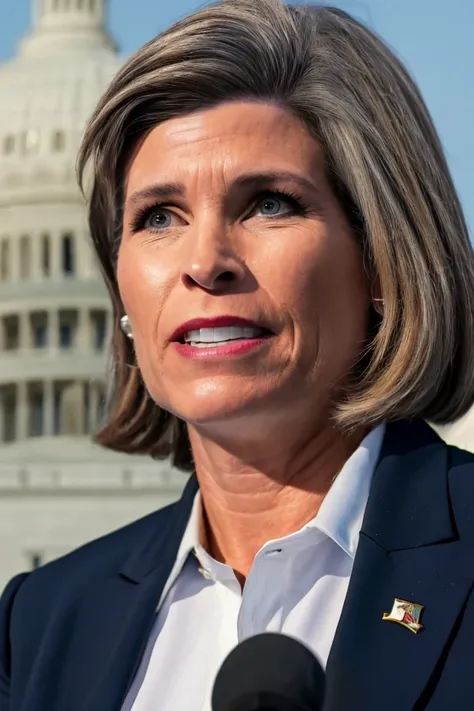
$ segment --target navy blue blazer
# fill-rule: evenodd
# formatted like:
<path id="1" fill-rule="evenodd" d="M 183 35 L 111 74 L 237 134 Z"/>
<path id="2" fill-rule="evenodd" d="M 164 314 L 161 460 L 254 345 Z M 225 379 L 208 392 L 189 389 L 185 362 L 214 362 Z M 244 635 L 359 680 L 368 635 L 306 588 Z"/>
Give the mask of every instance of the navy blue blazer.
<path id="1" fill-rule="evenodd" d="M 389 423 L 374 476 L 348 592 L 327 666 L 327 711 L 438 711 L 474 709 L 474 455 L 445 445 L 427 425 L 418 421 Z M 17 576 L 8 585 L 0 605 L 0 711 L 120 711 L 152 628 L 158 599 L 170 572 L 189 515 L 197 484 L 192 476 L 180 501 L 86 546 L 34 572 Z M 424 628 L 417 634 L 402 626 L 382 619 L 383 613 L 391 610 L 395 597 L 424 606 L 420 620 Z"/>

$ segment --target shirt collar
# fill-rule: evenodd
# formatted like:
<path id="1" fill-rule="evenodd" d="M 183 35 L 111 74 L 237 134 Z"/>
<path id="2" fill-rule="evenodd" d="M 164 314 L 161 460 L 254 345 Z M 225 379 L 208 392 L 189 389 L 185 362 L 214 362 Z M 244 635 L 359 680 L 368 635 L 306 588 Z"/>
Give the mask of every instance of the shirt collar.
<path id="1" fill-rule="evenodd" d="M 199 489 L 195 495 L 190 515 L 177 553 L 175 561 L 161 594 L 157 609 L 159 609 L 166 596 L 175 582 L 184 566 L 189 556 L 196 548 L 199 542 L 200 536 L 201 508 L 201 495 Z"/>
<path id="2" fill-rule="evenodd" d="M 351 557 L 355 557 L 358 541 L 369 493 L 372 478 L 379 456 L 386 426 L 382 424 L 370 432 L 347 461 L 334 481 L 317 514 L 304 528 L 316 528 L 330 538 Z M 161 597 L 162 600 L 178 576 L 189 555 L 199 548 L 201 519 L 201 494 L 199 490 L 195 496 L 189 520 L 180 544 L 175 562 Z"/>
<path id="3" fill-rule="evenodd" d="M 194 551 L 199 544 L 201 539 L 201 518 L 202 514 L 201 493 L 199 489 L 195 496 L 188 523 L 178 550 L 177 560 L 182 560 L 182 565 L 190 553 Z"/>
<path id="4" fill-rule="evenodd" d="M 377 427 L 367 435 L 342 468 L 324 499 L 316 517 L 307 526 L 314 527 L 324 533 L 330 538 L 352 558 L 355 556 L 370 489 L 372 479 L 380 453 L 385 430 L 385 423 Z"/>

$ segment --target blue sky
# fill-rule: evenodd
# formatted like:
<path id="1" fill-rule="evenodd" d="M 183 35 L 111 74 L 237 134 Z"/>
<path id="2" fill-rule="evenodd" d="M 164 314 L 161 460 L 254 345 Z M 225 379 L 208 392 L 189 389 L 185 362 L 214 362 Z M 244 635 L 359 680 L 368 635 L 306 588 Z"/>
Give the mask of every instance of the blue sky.
<path id="1" fill-rule="evenodd" d="M 472 234 L 474 230 L 474 195 L 472 174 L 474 163 L 474 0 L 367 0 L 336 0 L 330 3 L 325 0 L 324 4 L 332 4 L 347 10 L 370 25 L 393 47 L 409 68 L 421 88 L 439 131 L 466 213 Z M 109 0 L 109 24 L 123 52 L 128 54 L 174 21 L 203 4 L 185 0 Z M 0 61 L 12 55 L 18 40 L 29 26 L 31 6 L 36 0 L 0 0 Z"/>

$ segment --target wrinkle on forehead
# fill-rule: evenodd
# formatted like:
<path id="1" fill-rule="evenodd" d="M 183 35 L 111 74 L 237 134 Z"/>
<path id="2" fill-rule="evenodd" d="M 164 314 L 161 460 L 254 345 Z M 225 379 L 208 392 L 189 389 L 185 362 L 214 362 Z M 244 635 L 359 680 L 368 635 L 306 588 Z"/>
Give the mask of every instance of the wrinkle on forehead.
<path id="1" fill-rule="evenodd" d="M 310 174 L 320 173 L 322 162 L 322 149 L 300 120 L 278 105 L 255 102 L 230 102 L 212 108 L 168 120 L 158 125 L 149 132 L 140 143 L 131 159 L 126 180 L 126 192 L 132 182 L 134 191 L 158 179 L 178 180 L 177 171 L 183 171 L 193 181 L 206 174 L 222 181 L 230 180 L 232 175 L 249 168 L 282 171 L 297 168 Z"/>
<path id="2" fill-rule="evenodd" d="M 276 105 L 260 102 L 222 103 L 222 105 L 165 122 L 156 128 L 157 134 L 161 134 L 161 138 L 172 147 L 177 147 L 183 144 L 198 144 L 204 141 L 221 140 L 238 135 L 245 136 L 248 140 L 261 142 L 265 135 L 260 129 L 264 127 L 267 131 L 266 138 L 271 143 L 274 136 L 273 132 L 277 133 L 280 140 L 289 134 L 292 142 L 296 142 L 295 132 L 307 135 L 307 131 L 303 124 L 286 110 Z"/>

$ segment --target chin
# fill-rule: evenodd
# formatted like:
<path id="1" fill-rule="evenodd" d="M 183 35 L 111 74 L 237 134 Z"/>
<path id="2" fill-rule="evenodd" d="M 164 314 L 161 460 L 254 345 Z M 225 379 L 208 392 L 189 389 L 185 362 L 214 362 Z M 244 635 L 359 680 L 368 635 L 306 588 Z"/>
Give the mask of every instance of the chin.
<path id="1" fill-rule="evenodd" d="M 255 386 L 251 387 L 234 386 L 220 387 L 213 383 L 200 384 L 197 388 L 187 390 L 183 397 L 173 397 L 168 408 L 181 419 L 196 426 L 224 422 L 262 413 L 262 408 L 268 413 L 269 399 L 268 392 Z"/>

